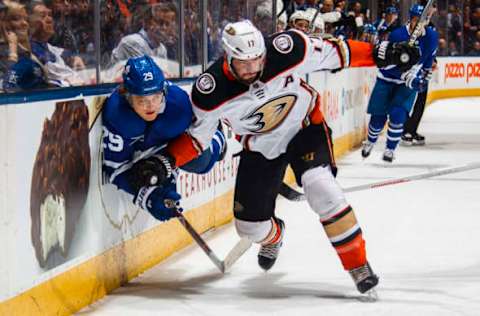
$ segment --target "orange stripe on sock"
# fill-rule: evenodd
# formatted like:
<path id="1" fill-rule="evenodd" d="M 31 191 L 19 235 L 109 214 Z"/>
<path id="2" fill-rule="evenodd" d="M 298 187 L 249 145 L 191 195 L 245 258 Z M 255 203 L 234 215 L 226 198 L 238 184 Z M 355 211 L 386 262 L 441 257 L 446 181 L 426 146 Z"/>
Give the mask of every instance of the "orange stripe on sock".
<path id="1" fill-rule="evenodd" d="M 270 232 L 263 242 L 260 243 L 264 245 L 270 244 L 274 244 L 276 243 L 280 240 L 281 234 L 281 229 L 277 222 L 276 221 L 272 219 L 272 228 Z"/>
<path id="2" fill-rule="evenodd" d="M 346 244 L 336 247 L 335 248 L 345 270 L 351 270 L 358 267 L 362 266 L 367 263 L 366 254 L 365 242 L 361 233 L 355 238 Z"/>

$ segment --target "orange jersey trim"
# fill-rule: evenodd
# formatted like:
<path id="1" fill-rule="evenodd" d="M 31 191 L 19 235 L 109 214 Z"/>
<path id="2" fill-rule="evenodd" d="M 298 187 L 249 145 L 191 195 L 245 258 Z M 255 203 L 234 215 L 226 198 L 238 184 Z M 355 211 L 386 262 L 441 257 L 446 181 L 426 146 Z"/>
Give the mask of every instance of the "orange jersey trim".
<path id="1" fill-rule="evenodd" d="M 182 166 L 199 156 L 201 151 L 199 148 L 201 148 L 196 140 L 187 133 L 184 133 L 178 137 L 174 140 L 170 142 L 167 147 L 167 151 L 175 160 L 175 165 L 178 167 Z"/>
<path id="2" fill-rule="evenodd" d="M 376 66 L 373 58 L 373 45 L 369 43 L 365 42 L 351 40 L 347 40 L 348 45 L 350 50 L 350 67 L 355 67 Z"/>

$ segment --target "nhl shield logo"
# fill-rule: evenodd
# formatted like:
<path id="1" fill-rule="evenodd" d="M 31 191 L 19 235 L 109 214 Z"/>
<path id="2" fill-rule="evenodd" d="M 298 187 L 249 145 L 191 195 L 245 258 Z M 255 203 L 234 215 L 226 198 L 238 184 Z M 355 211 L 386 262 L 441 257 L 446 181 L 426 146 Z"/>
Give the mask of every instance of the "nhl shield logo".
<path id="1" fill-rule="evenodd" d="M 273 45 L 275 49 L 279 52 L 283 54 L 287 54 L 291 52 L 293 48 L 293 40 L 291 36 L 287 34 L 283 34 L 278 36 L 273 40 Z"/>
<path id="2" fill-rule="evenodd" d="M 216 83 L 214 77 L 209 73 L 204 73 L 197 79 L 196 83 L 196 87 L 199 91 L 200 92 L 204 94 L 208 94 L 212 92 L 215 88 L 216 87 Z"/>

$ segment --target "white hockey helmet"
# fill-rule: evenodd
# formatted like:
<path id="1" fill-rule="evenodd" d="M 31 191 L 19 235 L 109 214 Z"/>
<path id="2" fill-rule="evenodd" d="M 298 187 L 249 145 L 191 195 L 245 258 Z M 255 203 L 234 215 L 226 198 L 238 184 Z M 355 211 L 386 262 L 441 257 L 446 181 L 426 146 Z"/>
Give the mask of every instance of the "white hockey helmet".
<path id="1" fill-rule="evenodd" d="M 309 22 L 311 21 L 312 17 L 310 14 L 310 12 L 303 10 L 297 10 L 290 16 L 289 21 L 292 25 L 293 24 L 298 20 L 305 20 Z"/>
<path id="2" fill-rule="evenodd" d="M 248 60 L 255 59 L 266 54 L 266 49 L 265 42 L 261 32 L 248 20 L 243 20 L 243 21 L 227 24 L 222 32 L 222 45 L 227 57 L 228 63 L 230 66 L 232 58 L 243 60 Z"/>

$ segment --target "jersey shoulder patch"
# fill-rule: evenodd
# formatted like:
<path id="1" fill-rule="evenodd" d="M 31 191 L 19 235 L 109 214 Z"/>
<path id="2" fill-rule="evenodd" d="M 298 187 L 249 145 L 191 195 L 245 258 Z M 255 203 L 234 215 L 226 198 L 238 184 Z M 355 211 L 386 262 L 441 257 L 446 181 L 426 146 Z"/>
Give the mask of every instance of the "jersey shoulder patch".
<path id="1" fill-rule="evenodd" d="M 195 83 L 196 88 L 200 93 L 204 94 L 208 94 L 212 93 L 215 89 L 216 87 L 216 83 L 215 79 L 213 75 L 207 72 L 202 74 L 201 74 L 197 79 Z"/>
<path id="2" fill-rule="evenodd" d="M 267 54 L 267 60 L 262 78 L 262 81 L 267 81 L 275 77 L 281 73 L 302 63 L 306 55 L 307 43 L 308 38 L 293 30 L 274 34 L 267 39 L 266 38 Z"/>
<path id="3" fill-rule="evenodd" d="M 274 38 L 272 42 L 273 47 L 280 53 L 283 54 L 287 54 L 291 52 L 293 50 L 294 44 L 293 40 L 291 35 L 287 33 L 282 33 Z"/>
<path id="4" fill-rule="evenodd" d="M 197 78 L 192 88 L 191 96 L 192 104 L 196 107 L 206 111 L 212 111 L 224 104 L 235 97 L 248 91 L 248 87 L 240 83 L 236 80 L 233 80 L 226 75 L 223 68 L 224 58 L 222 57 L 215 62 L 203 73 Z"/>

